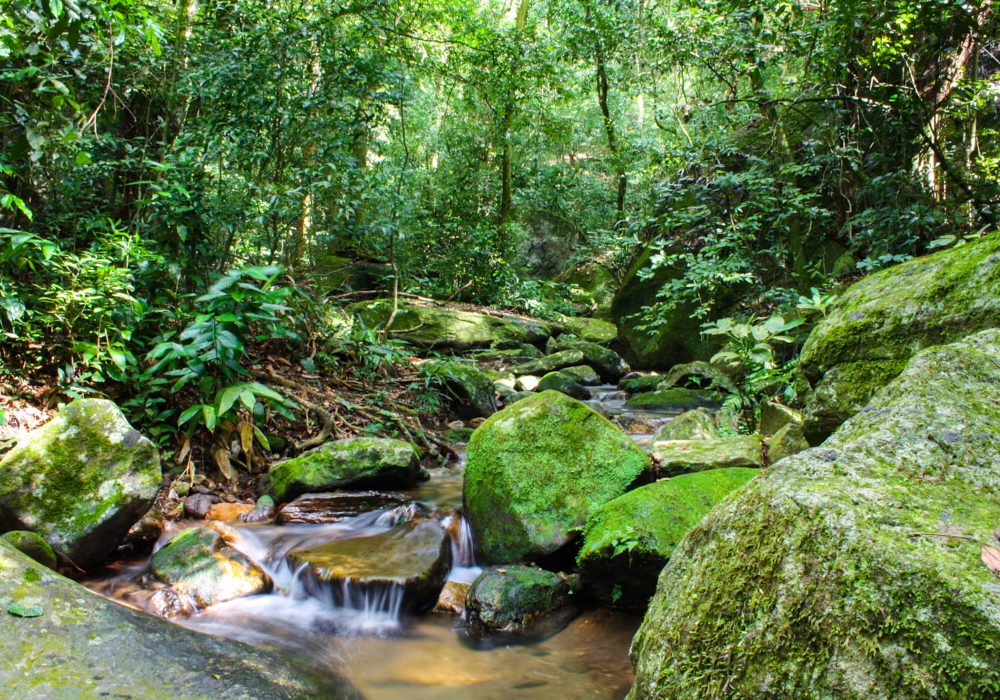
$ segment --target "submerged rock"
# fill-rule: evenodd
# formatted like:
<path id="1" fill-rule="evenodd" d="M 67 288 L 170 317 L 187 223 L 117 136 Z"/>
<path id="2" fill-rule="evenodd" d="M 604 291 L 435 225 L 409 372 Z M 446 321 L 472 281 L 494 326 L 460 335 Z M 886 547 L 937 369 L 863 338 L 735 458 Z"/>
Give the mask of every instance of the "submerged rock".
<path id="1" fill-rule="evenodd" d="M 601 506 L 588 520 L 584 542 L 578 561 L 587 590 L 603 603 L 633 609 L 644 609 L 655 591 L 658 575 L 683 537 L 723 498 L 760 473 L 757 469 L 726 468 L 685 475 L 647 485 L 623 495 Z"/>
<path id="2" fill-rule="evenodd" d="M 807 390 L 799 393 L 808 400 L 805 411 L 806 437 L 816 445 L 839 425 L 864 407 L 873 395 L 903 371 L 909 358 L 922 348 L 954 341 L 979 329 L 1000 326 L 1000 233 L 994 233 L 973 243 L 921 257 L 868 276 L 850 287 L 838 300 L 835 307 L 812 332 L 802 350 L 799 371 Z"/>
<path id="3" fill-rule="evenodd" d="M 692 390 L 684 388 L 673 388 L 637 394 L 630 398 L 625 407 L 632 410 L 663 411 L 687 411 L 702 407 L 709 408 L 720 408 L 722 401 L 721 395 L 714 391 L 702 390 Z"/>
<path id="4" fill-rule="evenodd" d="M 787 457 L 809 449 L 809 443 L 805 440 L 801 424 L 795 423 L 787 423 L 771 438 L 768 444 L 768 459 L 772 465 Z"/>
<path id="5" fill-rule="evenodd" d="M 592 394 L 584 387 L 567 375 L 561 372 L 550 372 L 544 376 L 538 385 L 537 389 L 539 392 L 551 390 L 557 391 L 571 397 L 580 400 L 589 400 Z"/>
<path id="6" fill-rule="evenodd" d="M 98 563 L 115 550 L 132 526 L 151 506 L 161 483 L 162 475 L 158 450 L 153 443 L 133 429 L 116 405 L 107 400 L 79 399 L 69 404 L 46 425 L 27 434 L 0 463 L 0 530 L 30 530 L 38 533 L 58 552 L 66 556 L 77 566 L 86 568 Z"/>
<path id="7" fill-rule="evenodd" d="M 564 576 L 532 567 L 516 565 L 508 565 L 500 567 L 493 566 L 485 568 L 468 590 L 466 605 L 470 634 L 479 635 L 495 632 L 525 634 L 545 623 L 547 617 L 571 603 L 573 593 L 568 579 Z M 559 630 L 546 628 L 545 632 L 552 633 Z M 561 619 L 560 623 L 564 625 L 569 619 Z"/>
<path id="8" fill-rule="evenodd" d="M 1000 637 L 1000 583 L 980 558 L 983 545 L 997 546 L 994 530 L 1000 518 L 1000 412 L 994 399 L 1000 382 L 1000 332 L 990 329 L 951 345 L 926 349 L 912 358 L 906 370 L 822 445 L 782 460 L 707 515 L 674 551 L 631 652 L 637 678 L 629 698 L 704 698 L 704 677 L 738 697 L 919 698 L 950 697 L 978 700 L 997 697 L 992 681 Z"/>
<path id="9" fill-rule="evenodd" d="M 58 565 L 56 554 L 50 545 L 39 534 L 29 531 L 11 531 L 0 536 L 20 552 L 46 567 L 52 570 L 56 570 Z"/>
<path id="10" fill-rule="evenodd" d="M 57 698 L 129 698 L 133 700 L 247 700 L 296 700 L 310 696 L 338 700 L 358 697 L 347 684 L 334 678 L 322 687 L 277 655 L 238 642 L 201 634 L 102 598 L 87 589 L 34 563 L 0 538 L 0 672 L 4 697 L 20 700 L 53 700 Z M 12 601 L 41 606 L 41 616 L 24 619 L 5 613 Z"/>
<path id="11" fill-rule="evenodd" d="M 487 420 L 475 433 L 469 443 L 464 492 L 465 512 L 474 532 L 482 563 L 491 564 L 532 561 L 553 553 L 579 536 L 591 511 L 605 502 L 622 494 L 649 466 L 649 458 L 621 430 L 587 406 L 558 392 L 547 391 L 517 402 Z"/>
<path id="12" fill-rule="evenodd" d="M 705 440 L 716 439 L 720 437 L 718 426 L 714 416 L 703 408 L 683 413 L 666 424 L 656 433 L 652 443 L 679 440 Z"/>
<path id="13" fill-rule="evenodd" d="M 598 344 L 567 335 L 563 335 L 554 340 L 552 347 L 557 352 L 578 351 L 582 354 L 584 363 L 593 368 L 604 382 L 615 383 L 629 371 L 628 364 L 615 352 Z"/>
<path id="14" fill-rule="evenodd" d="M 556 353 L 513 367 L 511 372 L 518 377 L 542 375 L 568 367 L 578 365 L 584 357 L 582 352 L 575 350 L 569 350 Z"/>
<path id="15" fill-rule="evenodd" d="M 297 524 L 308 523 L 317 524 L 337 522 L 357 516 L 367 512 L 400 506 L 411 499 L 403 494 L 372 491 L 363 492 L 306 494 L 282 506 L 277 515 L 277 524 Z"/>
<path id="16" fill-rule="evenodd" d="M 667 476 L 731 467 L 762 467 L 762 438 L 756 435 L 729 438 L 709 439 L 679 440 L 660 442 L 654 441 L 651 449 L 660 456 L 657 474 Z"/>
<path id="17" fill-rule="evenodd" d="M 580 365 L 578 366 L 563 368 L 560 372 L 569 377 L 583 386 L 596 386 L 600 384 L 600 378 L 595 370 L 591 367 L 587 365 Z"/>
<path id="18" fill-rule="evenodd" d="M 328 584 L 338 604 L 364 607 L 366 594 L 378 597 L 383 594 L 388 602 L 394 592 L 399 593 L 401 610 L 425 611 L 434 606 L 443 587 L 450 567 L 451 540 L 447 533 L 436 521 L 407 522 L 379 535 L 338 540 L 319 546 L 291 552 L 288 558 L 293 562 L 308 565 L 315 580 Z"/>
<path id="19" fill-rule="evenodd" d="M 495 390 L 494 381 L 486 374 L 467 362 L 443 361 L 428 360 L 420 364 L 421 369 L 439 378 L 444 385 L 448 394 L 452 399 L 455 410 L 464 418 L 487 417 L 496 411 Z"/>
<path id="20" fill-rule="evenodd" d="M 800 411 L 772 401 L 767 401 L 762 404 L 760 411 L 760 419 L 758 432 L 764 435 L 775 435 L 786 425 L 793 423 L 799 425 L 803 424 L 803 417 Z"/>
<path id="21" fill-rule="evenodd" d="M 352 487 L 396 488 L 409 486 L 415 483 L 419 468 L 419 457 L 412 443 L 392 439 L 357 437 L 334 441 L 274 466 L 269 473 L 272 494 L 275 501 L 281 503 L 291 500 L 302 494 L 323 492 Z"/>
<path id="22" fill-rule="evenodd" d="M 222 522 L 240 520 L 244 520 L 254 508 L 253 504 L 220 502 L 212 505 L 208 512 L 207 519 Z"/>
<path id="23" fill-rule="evenodd" d="M 173 538 L 153 555 L 151 562 L 152 573 L 160 580 L 170 585 L 177 592 L 191 597 L 199 608 L 245 596 L 268 592 L 273 588 L 273 581 L 264 571 L 240 552 L 229 545 L 218 529 L 199 527 L 186 530 Z"/>

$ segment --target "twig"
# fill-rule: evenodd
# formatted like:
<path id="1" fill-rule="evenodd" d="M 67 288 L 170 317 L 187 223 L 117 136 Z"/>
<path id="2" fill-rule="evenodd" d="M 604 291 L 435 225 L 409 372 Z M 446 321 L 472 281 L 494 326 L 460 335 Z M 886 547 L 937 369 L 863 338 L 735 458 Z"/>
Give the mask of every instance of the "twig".
<path id="1" fill-rule="evenodd" d="M 113 73 L 114 53 L 114 35 L 112 31 L 111 41 L 109 43 L 109 63 L 107 79 L 103 94 L 101 99 L 94 111 L 80 129 L 80 136 L 93 122 L 94 135 L 98 138 L 97 125 L 97 117 L 99 112 L 104 105 L 109 92 L 111 89 L 111 85 Z"/>
<path id="2" fill-rule="evenodd" d="M 962 539 L 969 540 L 973 540 L 974 538 L 970 536 L 941 533 L 919 532 L 907 534 L 907 537 L 929 536 L 934 537 L 942 537 Z"/>
<path id="3" fill-rule="evenodd" d="M 450 296 L 443 302 L 439 303 L 440 306 L 444 306 L 453 300 L 463 291 L 473 285 L 473 280 L 469 280 L 465 285 L 458 289 Z"/>

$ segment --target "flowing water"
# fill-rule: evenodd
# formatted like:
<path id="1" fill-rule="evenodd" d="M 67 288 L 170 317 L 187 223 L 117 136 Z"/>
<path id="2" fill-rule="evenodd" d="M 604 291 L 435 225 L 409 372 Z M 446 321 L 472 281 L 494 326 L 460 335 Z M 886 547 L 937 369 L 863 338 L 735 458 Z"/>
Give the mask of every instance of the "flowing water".
<path id="1" fill-rule="evenodd" d="M 470 644 L 462 632 L 461 619 L 441 613 L 409 618 L 401 608 L 403 589 L 362 590 L 347 583 L 338 589 L 315 585 L 304 566 L 294 567 L 286 557 L 289 552 L 339 539 L 380 534 L 420 513 L 438 518 L 452 536 L 452 565 L 448 580 L 471 583 L 482 569 L 476 566 L 471 528 L 461 515 L 464 453 L 460 444 L 461 463 L 432 472 L 432 479 L 407 494 L 414 500 L 403 505 L 370 512 L 330 524 L 250 525 L 231 523 L 238 536 L 234 546 L 267 571 L 275 582 L 274 592 L 215 605 L 195 615 L 173 621 L 200 632 L 236 639 L 300 659 L 318 674 L 347 677 L 368 700 L 502 700 L 572 700 L 583 698 L 614 700 L 625 697 L 633 678 L 627 650 L 642 617 L 601 608 L 585 610 L 561 632 L 539 643 L 488 646 Z M 115 564 L 85 584 L 103 595 L 142 609 L 158 584 L 150 578 L 148 557 Z M 639 416 L 624 409 L 625 397 L 614 387 L 595 387 L 590 404 L 625 422 L 625 429 L 641 444 L 670 416 L 650 414 Z M 171 524 L 157 546 L 184 529 L 201 523 L 191 521 Z"/>

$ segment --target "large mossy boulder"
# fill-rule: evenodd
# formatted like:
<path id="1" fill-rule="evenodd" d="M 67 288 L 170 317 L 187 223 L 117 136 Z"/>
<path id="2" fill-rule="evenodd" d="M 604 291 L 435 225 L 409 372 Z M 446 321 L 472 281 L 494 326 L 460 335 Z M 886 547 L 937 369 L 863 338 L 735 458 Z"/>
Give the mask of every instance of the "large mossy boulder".
<path id="1" fill-rule="evenodd" d="M 558 371 L 564 368 L 579 365 L 584 359 L 583 353 L 577 350 L 566 350 L 548 355 L 529 362 L 514 366 L 510 371 L 516 376 L 541 376 L 550 372 Z"/>
<path id="2" fill-rule="evenodd" d="M 992 234 L 974 243 L 912 260 L 862 279 L 847 290 L 827 317 L 813 330 L 803 348 L 799 370 L 803 398 L 807 400 L 805 411 L 805 433 L 811 444 L 817 444 L 841 424 L 866 406 L 872 396 L 902 372 L 912 354 L 926 347 L 951 342 L 982 329 L 1000 326 L 1000 233 Z"/>
<path id="3" fill-rule="evenodd" d="M 398 594 L 400 609 L 425 612 L 434 606 L 445 583 L 451 562 L 451 539 L 441 525 L 433 521 L 410 521 L 379 535 L 342 539 L 318 546 L 291 552 L 289 558 L 295 564 L 307 564 L 314 580 L 325 584 L 339 605 L 363 609 L 369 601 L 381 599 L 391 606 L 394 593 Z"/>
<path id="4" fill-rule="evenodd" d="M 229 527 L 216 525 L 215 529 L 207 527 L 191 528 L 175 536 L 152 556 L 151 569 L 156 578 L 168 584 L 177 592 L 191 597 L 200 609 L 219 603 L 250 595 L 269 592 L 273 587 L 273 581 L 259 566 L 229 544 L 223 535 Z"/>
<path id="5" fill-rule="evenodd" d="M 757 435 L 725 438 L 662 441 L 653 441 L 652 448 L 654 455 L 658 455 L 657 474 L 668 476 L 731 467 L 747 467 L 758 468 L 762 467 L 762 438 Z"/>
<path id="6" fill-rule="evenodd" d="M 679 542 L 719 501 L 760 473 L 757 469 L 739 468 L 725 468 L 680 476 L 650 484 L 625 494 L 601 506 L 588 521 L 583 545 L 578 561 L 587 590 L 603 603 L 633 609 L 644 609 L 655 591 L 658 576 Z"/>
<path id="7" fill-rule="evenodd" d="M 128 698 L 132 700 L 296 700 L 309 697 L 358 698 L 345 683 L 332 680 L 323 688 L 277 655 L 241 643 L 198 633 L 102 598 L 83 587 L 38 565 L 0 538 L 0 696 L 25 700 Z M 16 603 L 24 610 L 41 613 L 36 617 L 22 618 L 6 612 Z"/>
<path id="8" fill-rule="evenodd" d="M 618 385 L 618 389 L 631 395 L 654 391 L 663 383 L 665 377 L 658 374 L 651 374 L 644 376 L 638 376 L 631 378 L 621 380 Z"/>
<path id="9" fill-rule="evenodd" d="M 593 368 L 587 365 L 578 365 L 580 366 L 568 367 L 558 371 L 569 377 L 578 383 L 584 386 L 596 386 L 600 385 L 600 377 Z"/>
<path id="10" fill-rule="evenodd" d="M 28 433 L 0 463 L 0 531 L 29 530 L 38 533 L 59 553 L 81 568 L 92 567 L 113 552 L 132 526 L 151 506 L 162 481 L 159 453 L 155 445 L 136 431 L 115 404 L 107 400 L 79 399 L 69 404 L 44 426 Z"/>
<path id="11" fill-rule="evenodd" d="M 0 536 L 19 551 L 49 569 L 56 570 L 58 565 L 56 554 L 49 544 L 39 534 L 28 531 L 11 531 Z"/>
<path id="12" fill-rule="evenodd" d="M 546 619 L 571 602 L 573 593 L 567 577 L 532 567 L 517 565 L 509 565 L 501 567 L 492 566 L 485 568 L 470 587 L 465 598 L 470 634 L 484 634 L 493 632 L 510 633 L 529 633 L 536 627 L 545 623 Z"/>
<path id="13" fill-rule="evenodd" d="M 839 428 L 824 444 L 780 461 L 703 519 L 674 551 L 631 651 L 637 675 L 630 700 L 705 698 L 707 682 L 733 697 L 866 699 L 871 698 L 996 698 L 1000 664 L 1000 581 L 980 559 L 983 545 L 997 546 L 995 531 L 1000 518 L 1000 415 L 996 397 L 1000 379 L 1000 332 L 989 329 L 954 344 L 927 349 L 914 356 L 904 372 L 874 397 L 867 408 Z"/>
<path id="14" fill-rule="evenodd" d="M 603 345 L 607 345 L 617 339 L 617 327 L 611 322 L 595 318 L 560 316 L 558 323 L 570 333 L 583 340 Z"/>
<path id="15" fill-rule="evenodd" d="M 677 387 L 668 389 L 641 393 L 633 395 L 625 404 L 625 408 L 637 411 L 675 412 L 687 411 L 701 408 L 719 408 L 722 403 L 722 395 L 715 391 L 691 389 Z"/>
<path id="16" fill-rule="evenodd" d="M 537 392 L 542 392 L 550 390 L 557 391 L 579 400 L 587 400 L 591 399 L 591 393 L 583 386 L 566 374 L 562 372 L 551 372 L 543 376 L 537 387 Z"/>
<path id="17" fill-rule="evenodd" d="M 580 351 L 583 356 L 583 363 L 592 367 L 604 382 L 616 383 L 629 372 L 629 367 L 621 357 L 615 352 L 598 344 L 564 334 L 553 341 L 551 345 L 556 352 L 569 351 Z"/>
<path id="18" fill-rule="evenodd" d="M 452 306 L 400 306 L 391 329 L 392 336 L 420 347 L 463 352 L 477 348 L 489 348 L 505 341 L 515 341 L 519 343 L 542 343 L 552 332 L 546 323 L 510 315 L 502 317 L 463 310 Z M 367 327 L 384 326 L 393 311 L 391 301 L 379 300 L 354 304 L 347 309 L 358 315 Z"/>
<path id="19" fill-rule="evenodd" d="M 494 380 L 484 372 L 467 362 L 427 360 L 420 365 L 421 370 L 438 379 L 444 386 L 447 393 L 453 400 L 453 405 L 457 413 L 465 418 L 488 417 L 496 411 L 495 390 Z"/>
<path id="20" fill-rule="evenodd" d="M 680 440 L 708 440 L 721 438 L 715 417 L 708 410 L 698 409 L 685 412 L 668 422 L 654 435 L 652 443 Z"/>
<path id="21" fill-rule="evenodd" d="M 775 433 L 768 443 L 768 461 L 772 465 L 786 458 L 809 449 L 810 445 L 804 438 L 801 424 L 795 423 L 787 423 Z"/>
<path id="22" fill-rule="evenodd" d="M 702 361 L 695 361 L 673 367 L 666 375 L 661 383 L 656 388 L 662 390 L 668 389 L 678 386 L 684 386 L 718 390 L 736 393 L 736 387 L 733 381 L 720 366 Z"/>
<path id="23" fill-rule="evenodd" d="M 469 442 L 464 494 L 465 512 L 475 535 L 480 563 L 491 564 L 530 562 L 552 554 L 578 537 L 593 510 L 625 492 L 649 467 L 649 458 L 625 433 L 586 405 L 555 391 L 547 391 L 521 400 L 488 419 L 475 432 Z"/>
<path id="24" fill-rule="evenodd" d="M 416 480 L 419 469 L 419 457 L 415 448 L 411 443 L 394 439 L 357 437 L 330 442 L 274 466 L 269 473 L 271 494 L 277 503 L 283 503 L 306 493 L 318 493 L 347 488 L 364 489 L 368 488 L 389 489 L 411 486 Z"/>

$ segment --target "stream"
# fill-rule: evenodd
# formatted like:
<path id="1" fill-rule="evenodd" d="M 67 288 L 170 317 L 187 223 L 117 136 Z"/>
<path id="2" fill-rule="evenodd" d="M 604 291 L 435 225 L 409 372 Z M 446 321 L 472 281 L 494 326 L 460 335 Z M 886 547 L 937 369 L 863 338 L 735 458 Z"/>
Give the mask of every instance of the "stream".
<path id="1" fill-rule="evenodd" d="M 633 678 L 627 650 L 643 616 L 597 607 L 588 607 L 557 634 L 543 641 L 526 644 L 475 645 L 468 642 L 458 616 L 432 613 L 415 618 L 400 613 L 400 594 L 387 591 L 373 593 L 345 590 L 335 599 L 330 590 L 309 585 L 285 557 L 290 551 L 343 538 L 377 535 L 412 517 L 415 509 L 438 518 L 447 526 L 462 504 L 465 445 L 455 446 L 461 457 L 459 464 L 432 471 L 430 480 L 405 493 L 411 500 L 402 505 L 368 512 L 331 524 L 253 525 L 230 522 L 238 537 L 235 547 L 263 568 L 275 580 L 274 592 L 214 605 L 190 617 L 175 617 L 173 622 L 204 633 L 235 639 L 300 659 L 319 676 L 345 676 L 368 700 L 540 700 L 590 698 L 609 700 L 625 698 Z M 125 604 L 144 609 L 153 590 L 148 556 L 115 562 L 83 583 L 94 591 Z M 656 427 L 671 416 L 636 413 L 624 410 L 625 396 L 613 386 L 592 387 L 594 399 L 586 403 L 624 421 L 626 431 L 640 444 L 650 440 Z M 447 528 L 452 534 L 452 566 L 448 579 L 471 583 L 481 570 L 474 561 L 472 535 L 464 520 Z M 160 547 L 185 528 L 201 525 L 203 521 L 170 522 L 156 546 Z"/>

